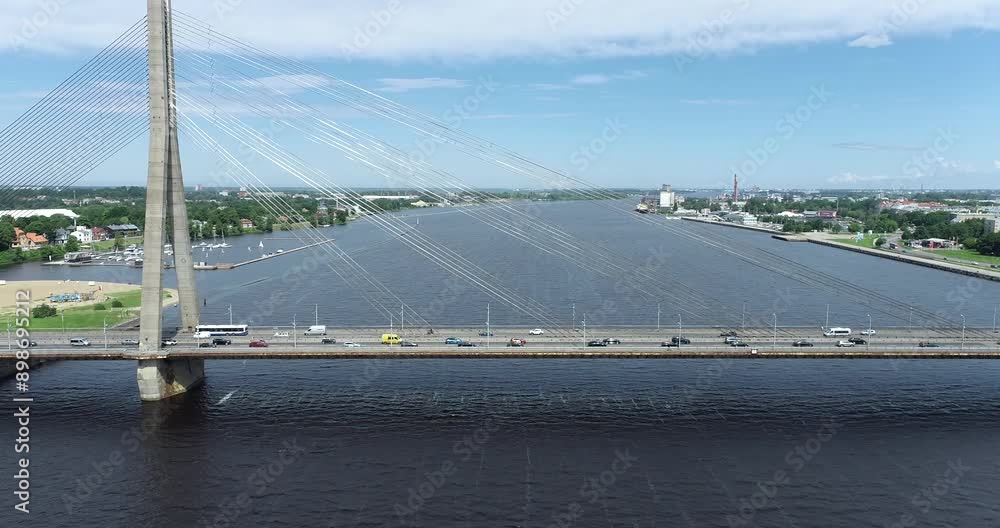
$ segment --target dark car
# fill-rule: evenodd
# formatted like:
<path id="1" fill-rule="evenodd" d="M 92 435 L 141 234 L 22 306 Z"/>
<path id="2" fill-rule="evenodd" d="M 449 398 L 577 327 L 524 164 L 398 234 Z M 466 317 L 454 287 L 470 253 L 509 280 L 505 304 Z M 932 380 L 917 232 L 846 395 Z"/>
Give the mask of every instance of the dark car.
<path id="1" fill-rule="evenodd" d="M 683 337 L 673 337 L 671 340 L 672 343 L 686 345 L 692 344 L 691 343 L 690 339 Z"/>
<path id="2" fill-rule="evenodd" d="M 616 338 L 606 338 L 603 340 L 606 344 L 611 345 L 619 345 L 622 343 L 620 339 Z"/>
<path id="3" fill-rule="evenodd" d="M 463 341 L 457 344 L 458 347 L 475 347 L 477 346 L 475 343 Z"/>
<path id="4" fill-rule="evenodd" d="M 748 347 L 750 346 L 746 343 L 741 341 L 738 341 L 731 343 L 731 347 Z"/>
<path id="5" fill-rule="evenodd" d="M 477 334 L 481 337 L 492 337 L 494 336 L 493 332 L 482 331 Z"/>
<path id="6" fill-rule="evenodd" d="M 459 338 L 449 337 L 443 342 L 446 344 L 452 344 L 456 345 L 460 344 L 464 341 L 463 340 Z"/>
<path id="7" fill-rule="evenodd" d="M 321 339 L 321 344 L 336 344 L 337 342 L 335 338 L 325 338 Z"/>
<path id="8" fill-rule="evenodd" d="M 212 344 L 215 345 L 231 345 L 232 343 L 231 339 L 219 338 L 217 337 L 212 340 Z"/>
<path id="9" fill-rule="evenodd" d="M 868 343 L 865 339 L 858 337 L 852 337 L 848 339 L 848 341 L 857 345 L 864 345 Z"/>
<path id="10" fill-rule="evenodd" d="M 796 341 L 792 343 L 793 347 L 812 347 L 815 345 L 809 341 L 801 340 L 800 341 Z"/>
<path id="11" fill-rule="evenodd" d="M 588 348 L 589 347 L 605 347 L 608 345 L 602 340 L 592 340 L 587 343 Z"/>
<path id="12" fill-rule="evenodd" d="M 725 331 L 719 334 L 719 337 L 738 337 L 739 333 L 733 330 L 729 330 L 731 331 Z"/>
<path id="13" fill-rule="evenodd" d="M 400 343 L 401 348 L 402 347 L 416 347 L 420 346 L 417 343 L 409 341 L 404 341 Z"/>
<path id="14" fill-rule="evenodd" d="M 214 348 L 217 346 L 213 341 L 212 343 L 208 342 L 204 342 L 199 344 L 199 348 Z"/>
<path id="15" fill-rule="evenodd" d="M 921 342 L 917 345 L 921 348 L 939 348 L 940 346 L 939 344 L 931 342 Z"/>
<path id="16" fill-rule="evenodd" d="M 663 347 L 676 347 L 680 346 L 676 343 L 664 341 L 665 342 L 662 342 L 660 346 Z"/>

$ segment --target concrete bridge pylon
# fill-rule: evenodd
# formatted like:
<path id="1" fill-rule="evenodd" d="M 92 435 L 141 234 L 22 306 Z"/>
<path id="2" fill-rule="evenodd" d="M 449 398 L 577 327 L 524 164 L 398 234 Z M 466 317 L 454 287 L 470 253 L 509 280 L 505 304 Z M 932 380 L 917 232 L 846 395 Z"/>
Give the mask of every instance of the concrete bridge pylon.
<path id="1" fill-rule="evenodd" d="M 177 275 L 182 332 L 193 332 L 200 318 L 194 276 L 193 261 L 177 131 L 171 0 L 147 0 L 150 140 L 149 148 L 140 323 L 139 355 L 156 355 L 161 351 L 163 338 L 163 304 L 164 246 L 167 241 L 167 219 L 171 222 L 175 268 Z M 183 393 L 201 384 L 204 378 L 204 360 L 143 359 L 139 361 L 137 376 L 141 399 L 145 401 L 161 400 Z"/>

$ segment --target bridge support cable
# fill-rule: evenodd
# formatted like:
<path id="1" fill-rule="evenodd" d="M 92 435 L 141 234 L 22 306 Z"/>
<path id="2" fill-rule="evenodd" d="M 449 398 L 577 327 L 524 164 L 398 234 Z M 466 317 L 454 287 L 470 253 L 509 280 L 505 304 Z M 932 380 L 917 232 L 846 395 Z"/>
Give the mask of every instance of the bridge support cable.
<path id="1" fill-rule="evenodd" d="M 619 279 L 628 275 L 637 295 L 652 300 L 662 299 L 676 303 L 678 310 L 695 317 L 704 317 L 706 312 L 696 313 L 692 309 L 711 310 L 694 294 L 683 297 L 684 292 L 673 293 L 672 285 L 665 285 L 642 268 L 629 269 L 630 263 L 618 263 L 611 256 L 594 252 L 593 248 L 585 248 L 569 234 L 534 217 L 523 213 L 503 202 L 493 200 L 487 195 L 474 190 L 448 173 L 438 170 L 427 164 L 410 164 L 402 151 L 352 127 L 329 122 L 321 118 L 322 112 L 299 103 L 277 90 L 269 90 L 262 83 L 249 77 L 237 80 L 239 86 L 213 76 L 213 96 L 219 96 L 223 88 L 228 88 L 236 95 L 223 97 L 235 104 L 249 105 L 259 113 L 301 132 L 314 142 L 328 145 L 342 152 L 350 159 L 363 160 L 371 166 L 379 165 L 378 173 L 391 180 L 415 184 L 417 189 L 430 196 L 443 200 L 447 188 L 464 190 L 490 203 L 493 207 L 460 208 L 459 211 L 532 246 L 540 251 L 565 258 L 585 269 L 605 276 Z M 287 117 L 273 110 L 276 94 L 279 98 L 282 110 L 290 109 L 289 115 L 302 117 Z M 254 85 L 264 88 L 269 94 L 260 94 L 247 88 Z M 207 75 L 204 71 L 194 68 L 195 73 Z M 503 217 L 506 212 L 514 219 Z M 201 61 L 210 66 L 207 59 Z"/>
<path id="2" fill-rule="evenodd" d="M 146 78 L 144 44 L 146 33 L 143 19 L 36 104 L 0 132 L 0 204 L 8 202 L 26 188 L 61 187 L 74 183 L 140 136 L 149 125 L 142 111 L 148 98 L 148 91 L 141 82 Z"/>
<path id="3" fill-rule="evenodd" d="M 464 131 L 454 129 L 432 117 L 419 113 L 374 93 L 328 75 L 304 64 L 256 48 L 215 32 L 211 37 L 247 54 L 243 59 L 244 63 L 272 75 L 289 75 L 288 81 L 302 88 L 314 90 L 352 108 L 389 119 L 438 141 L 456 146 L 462 151 L 521 175 L 528 176 L 588 199 L 612 199 L 617 197 L 582 180 L 546 167 L 498 145 L 476 137 Z M 860 289 L 848 281 L 803 266 L 790 259 L 767 253 L 748 245 L 740 252 L 717 244 L 713 246 L 745 262 L 811 287 L 820 287 L 835 294 L 871 303 L 889 304 L 890 309 L 877 307 L 873 308 L 898 320 L 905 320 L 910 307 L 883 294 L 867 289 Z M 705 241 L 704 237 L 633 214 L 630 210 L 603 203 L 605 207 L 681 236 L 694 240 Z M 182 14 L 186 29 L 204 33 L 201 22 Z M 922 315 L 926 321 L 948 325 L 954 322 L 925 310 Z M 354 92 L 346 95 L 335 87 L 342 87 Z"/>
<path id="4" fill-rule="evenodd" d="M 354 191 L 341 187 L 330 180 L 323 172 L 309 166 L 239 120 L 220 112 L 215 115 L 214 126 L 248 148 L 331 199 L 338 198 L 359 210 L 369 215 L 370 221 L 443 269 L 475 286 L 482 291 L 550 328 L 559 328 L 558 324 L 548 316 L 545 308 L 538 303 L 501 286 L 492 284 L 488 279 L 489 273 L 443 245 L 438 243 L 394 218 L 379 214 L 384 212 L 374 204 L 366 201 Z M 198 108 L 191 100 L 182 100 L 183 105 Z"/>
<path id="5" fill-rule="evenodd" d="M 448 272 L 472 284 L 486 293 L 538 321 L 555 326 L 542 309 L 534 308 L 526 309 L 522 297 L 490 283 L 486 270 L 472 271 L 472 265 L 450 250 L 428 239 L 418 232 L 414 232 L 405 223 L 402 228 L 396 219 L 386 219 L 380 210 L 368 204 L 359 197 L 352 197 L 349 192 L 339 189 L 331 190 L 323 185 L 323 176 L 318 174 L 313 170 L 306 174 L 307 170 L 298 166 L 298 162 L 283 158 L 284 154 L 280 150 L 275 151 L 272 145 L 255 145 L 245 139 L 239 139 L 238 133 L 252 133 L 252 130 L 238 129 L 241 124 L 238 120 L 222 123 L 217 119 L 215 124 L 219 129 L 231 134 L 248 147 L 268 158 L 284 170 L 294 175 L 331 199 L 338 198 L 342 201 L 369 215 L 369 219 L 378 227 L 401 241 Z M 255 141 L 263 141 L 258 136 Z"/>
<path id="6" fill-rule="evenodd" d="M 277 218 L 284 215 L 294 217 L 298 212 L 282 198 L 278 197 L 258 177 L 223 146 L 214 140 L 189 117 L 181 112 L 180 117 L 185 121 L 182 126 L 192 139 L 207 152 L 218 154 L 228 167 L 225 175 L 233 179 L 238 185 L 249 189 L 254 200 L 266 209 L 267 213 Z M 409 305 L 405 303 L 392 291 L 376 279 L 354 259 L 334 243 L 317 246 L 317 250 L 324 250 L 331 258 L 338 258 L 346 264 L 346 269 L 338 268 L 327 260 L 326 265 L 351 288 L 355 290 L 377 311 L 384 316 L 395 315 L 395 311 L 386 307 L 388 301 L 392 306 L 401 305 L 410 312 L 410 319 L 420 326 L 427 326 L 427 321 Z M 323 242 L 328 239 L 317 229 L 311 226 L 305 230 L 296 229 L 291 231 L 298 240 L 305 245 Z M 377 290 L 382 299 L 377 298 L 359 281 L 366 281 Z M 304 230 L 307 237 L 300 236 Z M 345 271 L 354 273 L 345 276 Z M 392 300 L 384 299 L 388 295 Z"/>

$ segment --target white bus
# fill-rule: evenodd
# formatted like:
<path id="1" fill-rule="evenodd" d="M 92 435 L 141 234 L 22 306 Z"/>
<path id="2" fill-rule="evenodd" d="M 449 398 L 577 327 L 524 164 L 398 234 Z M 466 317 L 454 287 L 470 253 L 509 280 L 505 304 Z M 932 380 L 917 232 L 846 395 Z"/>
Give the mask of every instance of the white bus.
<path id="1" fill-rule="evenodd" d="M 823 334 L 827 337 L 842 336 L 850 336 L 852 333 L 851 328 L 835 327 L 824 330 Z"/>
<path id="2" fill-rule="evenodd" d="M 249 333 L 248 325 L 198 325 L 195 329 L 195 334 L 202 337 L 233 336 L 247 336 Z"/>

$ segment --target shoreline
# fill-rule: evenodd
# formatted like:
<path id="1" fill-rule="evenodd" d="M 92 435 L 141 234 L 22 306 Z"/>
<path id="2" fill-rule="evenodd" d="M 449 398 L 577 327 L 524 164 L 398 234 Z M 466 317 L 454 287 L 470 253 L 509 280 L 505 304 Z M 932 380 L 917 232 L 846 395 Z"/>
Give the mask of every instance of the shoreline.
<path id="1" fill-rule="evenodd" d="M 804 241 L 823 246 L 835 248 L 920 266 L 997 282 L 1000 282 L 1000 272 L 996 272 L 964 266 L 948 262 L 924 258 L 846 244 L 823 238 L 810 233 L 792 234 L 770 229 L 690 218 L 683 219 L 703 224 L 718 225 L 770 234 L 776 239 L 790 241 Z"/>

